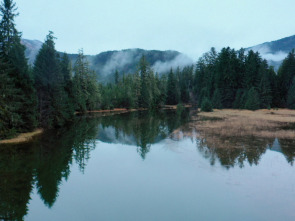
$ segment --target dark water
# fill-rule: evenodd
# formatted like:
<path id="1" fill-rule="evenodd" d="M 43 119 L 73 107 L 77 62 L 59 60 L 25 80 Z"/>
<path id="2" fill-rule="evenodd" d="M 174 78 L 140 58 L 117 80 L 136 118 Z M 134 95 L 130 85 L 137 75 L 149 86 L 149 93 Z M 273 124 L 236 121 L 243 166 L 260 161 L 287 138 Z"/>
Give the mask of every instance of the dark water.
<path id="1" fill-rule="evenodd" d="M 190 111 L 177 113 L 172 110 L 158 113 L 140 112 L 102 117 L 88 116 L 77 119 L 73 124 L 55 131 L 49 131 L 29 144 L 14 146 L 0 146 L 0 220 L 71 220 L 121 220 L 125 221 L 158 220 L 217 220 L 232 221 L 241 220 L 258 221 L 295 220 L 295 171 L 293 166 L 295 154 L 295 142 L 291 140 L 265 139 L 250 138 L 225 140 L 209 137 L 198 137 L 198 131 L 185 126 L 189 119 Z"/>

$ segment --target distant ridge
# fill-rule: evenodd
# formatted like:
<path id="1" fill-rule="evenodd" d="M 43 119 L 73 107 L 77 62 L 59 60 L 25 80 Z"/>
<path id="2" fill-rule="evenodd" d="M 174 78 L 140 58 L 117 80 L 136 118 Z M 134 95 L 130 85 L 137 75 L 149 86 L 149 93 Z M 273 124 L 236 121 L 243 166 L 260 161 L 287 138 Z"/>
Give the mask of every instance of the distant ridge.
<path id="1" fill-rule="evenodd" d="M 34 40 L 22 39 L 21 42 L 26 48 L 25 55 L 28 59 L 29 64 L 33 64 L 36 57 L 38 53 L 38 52 L 42 46 L 43 43 L 42 42 L 38 40 Z"/>
<path id="2" fill-rule="evenodd" d="M 287 37 L 277 40 L 269 42 L 266 42 L 246 49 L 249 50 L 258 51 L 264 59 L 268 60 L 268 61 L 270 65 L 274 66 L 277 71 L 278 69 L 281 64 L 283 60 L 287 55 L 290 52 L 295 48 L 295 35 L 292 36 L 288 37 Z"/>
<path id="3" fill-rule="evenodd" d="M 132 73 L 136 71 L 139 60 L 144 55 L 149 63 L 152 67 L 155 72 L 161 73 L 168 72 L 171 68 L 175 68 L 193 64 L 193 60 L 181 53 L 176 51 L 170 50 L 165 51 L 155 50 L 147 50 L 141 49 L 135 48 L 137 49 L 128 49 L 117 51 L 109 51 L 103 52 L 97 55 L 85 55 L 88 61 L 91 69 L 96 72 L 99 80 L 103 82 L 110 82 L 113 80 L 115 71 L 118 70 L 120 75 Z M 30 64 L 32 65 L 42 45 L 42 41 L 34 40 L 22 39 L 22 44 L 26 46 L 26 56 L 28 59 Z M 78 55 L 76 54 L 69 54 L 70 59 L 73 65 Z"/>
<path id="4" fill-rule="evenodd" d="M 274 53 L 283 52 L 288 53 L 293 49 L 295 48 L 295 35 L 289 37 L 287 37 L 277 40 L 269 42 L 266 42 L 252 47 L 249 49 L 262 49 L 266 47 L 267 47 L 270 52 L 274 54 Z"/>

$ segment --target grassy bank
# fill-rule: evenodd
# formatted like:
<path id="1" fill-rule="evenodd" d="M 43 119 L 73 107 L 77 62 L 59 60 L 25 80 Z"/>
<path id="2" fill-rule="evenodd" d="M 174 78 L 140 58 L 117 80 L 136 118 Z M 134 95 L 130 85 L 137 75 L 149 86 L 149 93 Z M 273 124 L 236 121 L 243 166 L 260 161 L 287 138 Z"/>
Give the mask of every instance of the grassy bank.
<path id="1" fill-rule="evenodd" d="M 258 111 L 240 110 L 225 109 L 223 110 L 215 110 L 212 112 L 201 112 L 194 116 L 193 121 L 191 126 L 195 127 L 197 131 L 201 134 L 206 134 L 217 135 L 224 138 L 252 136 L 264 138 L 270 138 L 295 139 L 295 111 L 286 109 L 270 110 L 256 110 Z"/>
<path id="2" fill-rule="evenodd" d="M 32 132 L 19 134 L 17 137 L 10 139 L 4 140 L 0 140 L 0 144 L 15 144 L 27 142 L 31 141 L 34 137 L 43 133 L 43 129 L 36 129 L 36 130 Z"/>

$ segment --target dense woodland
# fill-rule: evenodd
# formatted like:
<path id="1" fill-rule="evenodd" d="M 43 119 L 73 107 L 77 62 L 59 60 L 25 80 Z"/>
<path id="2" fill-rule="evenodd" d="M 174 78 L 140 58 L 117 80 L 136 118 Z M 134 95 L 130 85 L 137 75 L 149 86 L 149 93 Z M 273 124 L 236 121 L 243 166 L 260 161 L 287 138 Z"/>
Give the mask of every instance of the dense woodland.
<path id="1" fill-rule="evenodd" d="M 190 66 L 173 70 L 166 74 L 154 73 L 144 56 L 140 59 L 136 73 L 125 73 L 122 78 L 117 71 L 113 75 L 113 83 L 103 84 L 97 81 L 96 74 L 90 68 L 81 49 L 75 63 L 71 64 L 67 54 L 60 55 L 55 48 L 55 38 L 52 31 L 47 35 L 33 66 L 29 66 L 25 54 L 25 48 L 21 43 L 21 34 L 16 28 L 14 20 L 17 15 L 16 6 L 13 0 L 3 0 L 0 7 L 1 18 L 0 29 L 0 139 L 11 137 L 18 133 L 30 131 L 38 127 L 47 128 L 59 127 L 72 120 L 76 112 L 82 113 L 91 110 L 119 108 L 139 108 L 156 109 L 166 105 L 174 105 L 184 103 L 189 103 L 200 106 L 202 110 L 209 111 L 213 108 L 235 108 L 256 110 L 262 108 L 286 107 L 295 109 L 295 56 L 294 51 L 290 52 L 277 73 L 268 64 L 259 54 L 252 51 L 238 50 L 224 48 L 218 53 L 214 48 L 202 56 L 195 66 Z"/>

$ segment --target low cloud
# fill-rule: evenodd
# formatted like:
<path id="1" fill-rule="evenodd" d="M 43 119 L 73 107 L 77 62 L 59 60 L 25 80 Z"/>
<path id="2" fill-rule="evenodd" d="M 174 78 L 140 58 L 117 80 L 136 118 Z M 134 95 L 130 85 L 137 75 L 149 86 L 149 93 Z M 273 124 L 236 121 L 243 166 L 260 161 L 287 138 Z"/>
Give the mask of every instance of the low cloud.
<path id="1" fill-rule="evenodd" d="M 120 52 L 115 52 L 103 67 L 101 71 L 102 74 L 106 76 L 110 74 L 116 72 L 114 71 L 119 70 L 121 69 L 125 66 L 132 63 L 134 59 L 134 52 L 132 51 L 118 51 Z"/>
<path id="2" fill-rule="evenodd" d="M 287 53 L 282 51 L 278 51 L 274 53 L 271 50 L 268 46 L 264 45 L 259 45 L 261 46 L 258 46 L 251 48 L 253 51 L 256 51 L 260 53 L 261 57 L 267 60 L 268 61 L 279 62 L 283 60 L 287 57 L 288 54 Z"/>
<path id="3" fill-rule="evenodd" d="M 182 54 L 180 54 L 172 60 L 170 61 L 165 62 L 157 61 L 152 67 L 153 70 L 158 73 L 162 73 L 169 72 L 171 68 L 174 69 L 175 69 L 178 67 L 182 68 L 183 67 L 194 64 L 193 63 L 193 60 L 186 56 Z"/>

